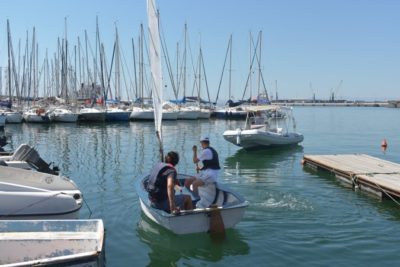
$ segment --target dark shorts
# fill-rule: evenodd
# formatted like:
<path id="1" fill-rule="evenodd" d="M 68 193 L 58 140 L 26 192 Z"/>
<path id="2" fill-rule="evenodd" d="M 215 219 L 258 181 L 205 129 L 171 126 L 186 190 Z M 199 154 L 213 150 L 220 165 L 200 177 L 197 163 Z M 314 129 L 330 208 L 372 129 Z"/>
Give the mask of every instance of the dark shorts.
<path id="1" fill-rule="evenodd" d="M 169 213 L 170 213 L 170 211 L 169 200 L 167 199 L 161 202 L 155 203 L 153 203 L 153 204 L 155 208 L 163 210 Z M 180 195 L 175 195 L 175 206 L 181 208 L 179 209 L 184 209 L 184 195 Z"/>

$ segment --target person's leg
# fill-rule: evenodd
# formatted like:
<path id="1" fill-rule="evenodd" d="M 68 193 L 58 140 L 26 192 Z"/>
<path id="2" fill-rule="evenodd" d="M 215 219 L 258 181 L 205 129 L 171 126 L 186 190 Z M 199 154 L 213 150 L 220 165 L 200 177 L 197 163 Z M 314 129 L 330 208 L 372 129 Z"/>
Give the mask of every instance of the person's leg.
<path id="1" fill-rule="evenodd" d="M 197 177 L 192 176 L 192 177 L 185 179 L 185 184 L 184 184 L 187 189 L 190 190 L 190 186 L 196 178 Z"/>
<path id="2" fill-rule="evenodd" d="M 175 205 L 181 209 L 184 210 L 189 210 L 193 209 L 191 198 L 189 195 L 186 195 L 183 194 L 179 195 L 175 195 Z"/>

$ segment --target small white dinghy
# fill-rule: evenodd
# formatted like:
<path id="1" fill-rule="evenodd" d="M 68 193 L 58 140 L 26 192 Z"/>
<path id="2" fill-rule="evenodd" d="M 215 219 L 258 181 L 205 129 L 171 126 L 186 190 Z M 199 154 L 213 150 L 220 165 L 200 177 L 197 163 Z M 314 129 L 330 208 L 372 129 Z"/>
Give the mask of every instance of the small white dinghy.
<path id="1" fill-rule="evenodd" d="M 136 190 L 139 196 L 141 208 L 145 215 L 158 224 L 168 229 L 177 234 L 183 234 L 203 232 L 215 232 L 224 236 L 225 233 L 223 227 L 230 228 L 234 226 L 242 219 L 245 209 L 249 204 L 242 197 L 230 190 L 217 185 L 217 197 L 214 202 L 217 207 L 188 210 L 181 210 L 179 214 L 171 214 L 159 209 L 153 208 L 149 199 L 146 186 L 149 175 L 136 181 Z M 162 114 L 163 88 L 161 70 L 161 66 L 158 12 L 155 4 L 155 0 L 147 0 L 147 6 L 149 30 L 150 39 L 152 40 L 149 45 L 150 63 L 153 85 L 152 92 L 156 134 L 159 144 L 161 157 L 163 160 L 162 149 Z M 185 179 L 190 177 L 187 175 L 178 174 L 178 179 L 180 180 L 180 184 L 184 184 Z"/>
<path id="2" fill-rule="evenodd" d="M 192 210 L 182 210 L 178 215 L 171 214 L 159 209 L 154 208 L 151 204 L 145 185 L 149 176 L 147 176 L 137 181 L 136 186 L 136 190 L 138 193 L 142 210 L 146 216 L 156 223 L 171 231 L 176 234 L 185 234 L 207 232 L 210 230 L 210 214 L 212 210 L 211 208 L 199 208 Z M 248 203 L 243 197 L 224 186 L 217 184 L 217 195 L 215 203 L 222 217 L 225 228 L 233 228 L 242 219 Z M 184 180 L 189 177 L 188 175 L 178 174 L 178 179 L 180 180 L 180 184 L 184 184 Z M 183 193 L 190 194 L 186 189 Z"/>
<path id="3" fill-rule="evenodd" d="M 26 220 L 20 221 L 6 220 L 0 222 L 0 265 L 13 266 L 104 266 L 105 259 L 104 244 L 104 226 L 102 220 Z"/>
<path id="4" fill-rule="evenodd" d="M 223 133 L 224 139 L 233 144 L 247 149 L 256 148 L 262 148 L 276 146 L 282 146 L 295 145 L 303 141 L 304 137 L 302 134 L 295 132 L 288 132 L 291 125 L 294 129 L 295 128 L 295 124 L 293 116 L 289 114 L 292 110 L 280 107 L 270 107 L 280 114 L 285 111 L 287 115 L 272 118 L 265 115 L 274 113 L 257 110 L 255 107 L 252 111 L 248 111 L 244 129 L 228 130 Z M 289 123 L 291 118 L 292 121 L 290 126 Z"/>

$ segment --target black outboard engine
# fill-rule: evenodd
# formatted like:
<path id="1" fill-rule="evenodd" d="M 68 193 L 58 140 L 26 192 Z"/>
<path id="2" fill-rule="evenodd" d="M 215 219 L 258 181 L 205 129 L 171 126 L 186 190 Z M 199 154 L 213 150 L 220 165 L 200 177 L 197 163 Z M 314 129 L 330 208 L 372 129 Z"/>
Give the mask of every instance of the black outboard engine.
<path id="1" fill-rule="evenodd" d="M 50 167 L 51 163 L 49 164 L 43 160 L 35 149 L 26 144 L 21 144 L 17 149 L 14 154 L 12 158 L 12 160 L 21 161 L 25 161 L 35 169 L 40 172 L 48 173 L 49 174 L 58 175 L 59 173 L 59 169 L 57 166 L 53 166 L 53 168 Z"/>

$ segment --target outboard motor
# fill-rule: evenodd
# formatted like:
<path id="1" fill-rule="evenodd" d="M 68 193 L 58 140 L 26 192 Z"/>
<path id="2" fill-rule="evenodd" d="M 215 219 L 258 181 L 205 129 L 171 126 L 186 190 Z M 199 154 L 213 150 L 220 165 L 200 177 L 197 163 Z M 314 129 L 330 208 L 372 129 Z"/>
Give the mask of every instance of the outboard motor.
<path id="1" fill-rule="evenodd" d="M 17 149 L 14 154 L 12 158 L 12 160 L 21 161 L 25 161 L 35 169 L 40 172 L 57 175 L 59 174 L 59 169 L 57 166 L 53 166 L 53 168 L 50 168 L 51 163 L 49 164 L 46 162 L 40 157 L 38 152 L 33 148 L 26 144 L 21 144 Z"/>

